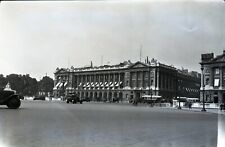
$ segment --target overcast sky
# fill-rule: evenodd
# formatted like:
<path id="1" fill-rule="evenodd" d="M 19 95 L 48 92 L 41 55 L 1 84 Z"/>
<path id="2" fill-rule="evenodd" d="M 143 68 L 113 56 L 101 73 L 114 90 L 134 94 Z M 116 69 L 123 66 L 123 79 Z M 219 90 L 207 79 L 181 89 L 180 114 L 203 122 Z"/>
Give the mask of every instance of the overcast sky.
<path id="1" fill-rule="evenodd" d="M 116 64 L 128 60 L 135 62 L 140 59 L 140 49 L 142 45 L 142 62 L 146 56 L 157 59 L 161 63 L 172 65 L 179 68 L 183 67 L 191 70 L 200 71 L 200 58 L 202 53 L 206 53 L 213 52 L 217 55 L 222 53 L 225 48 L 225 3 L 221 0 L 180 0 L 174 1 L 170 0 L 130 1 L 87 1 L 81 2 L 77 1 L 71 2 L 0 2 L 0 73 L 7 75 L 12 73 L 23 74 L 30 74 L 30 76 L 39 79 L 47 74 L 52 77 L 54 72 L 57 67 L 80 67 L 88 65 L 93 61 L 94 66 L 101 65 L 101 57 L 103 57 L 103 63 Z"/>

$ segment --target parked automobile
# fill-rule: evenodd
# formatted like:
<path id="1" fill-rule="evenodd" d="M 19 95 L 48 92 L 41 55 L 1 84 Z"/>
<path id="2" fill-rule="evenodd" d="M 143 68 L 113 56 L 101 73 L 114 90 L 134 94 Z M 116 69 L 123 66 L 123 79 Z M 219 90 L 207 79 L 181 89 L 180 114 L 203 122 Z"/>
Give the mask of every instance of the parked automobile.
<path id="1" fill-rule="evenodd" d="M 32 100 L 45 100 L 45 96 L 37 96 Z"/>
<path id="2" fill-rule="evenodd" d="M 2 90 L 1 88 L 0 93 L 0 105 L 7 105 L 7 107 L 11 109 L 15 109 L 19 108 L 21 104 L 20 97 L 24 97 L 23 96 L 16 94 L 15 91 L 11 90 Z"/>
<path id="3" fill-rule="evenodd" d="M 77 94 L 73 93 L 70 94 L 66 96 L 66 101 L 67 103 L 71 103 L 75 104 L 79 102 L 81 105 L 83 101 L 83 100 L 80 99 Z"/>
<path id="4" fill-rule="evenodd" d="M 89 102 L 90 102 L 90 98 L 86 98 L 82 99 L 82 101 Z"/>
<path id="5" fill-rule="evenodd" d="M 225 110 L 225 104 L 223 103 L 221 104 L 220 105 L 220 110 Z"/>

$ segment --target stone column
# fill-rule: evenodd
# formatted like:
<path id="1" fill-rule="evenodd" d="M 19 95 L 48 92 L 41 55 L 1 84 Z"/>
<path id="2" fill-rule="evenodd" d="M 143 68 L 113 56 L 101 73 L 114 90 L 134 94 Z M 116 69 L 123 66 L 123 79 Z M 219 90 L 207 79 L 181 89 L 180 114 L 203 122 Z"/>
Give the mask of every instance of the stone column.
<path id="1" fill-rule="evenodd" d="M 105 89 L 105 84 L 106 74 L 104 72 L 102 76 L 103 76 L 103 89 Z"/>
<path id="2" fill-rule="evenodd" d="M 93 89 L 96 89 L 96 74 L 94 74 L 94 80 L 93 78 L 94 82 L 93 80 L 94 85 Z"/>
<path id="3" fill-rule="evenodd" d="M 160 75 L 161 80 L 160 78 L 161 88 L 162 89 L 164 89 L 164 82 L 163 84 L 164 77 L 162 72 Z"/>
<path id="4" fill-rule="evenodd" d="M 123 82 L 124 85 L 124 81 L 121 81 L 121 73 L 119 73 L 118 77 L 119 75 L 118 80 L 119 83 L 118 84 L 118 89 L 120 89 L 120 82 Z"/>
<path id="5" fill-rule="evenodd" d="M 222 89 L 223 83 L 223 76 L 222 65 L 220 68 L 220 89 Z"/>
<path id="6" fill-rule="evenodd" d="M 138 72 L 135 72 L 136 76 L 136 80 L 135 81 L 136 83 L 135 84 L 138 89 Z"/>
<path id="7" fill-rule="evenodd" d="M 141 83 L 140 81 L 140 87 L 144 88 L 142 87 L 144 87 L 143 82 L 144 77 L 143 79 L 144 75 L 143 73 L 145 72 L 143 71 L 140 72 L 140 76 L 141 80 L 140 78 Z"/>
<path id="8" fill-rule="evenodd" d="M 80 79 L 80 83 L 83 84 L 83 76 L 81 75 L 79 75 Z"/>
<path id="9" fill-rule="evenodd" d="M 144 70 L 142 73 L 142 85 L 143 89 L 145 85 L 145 76 L 146 72 Z"/>
<path id="10" fill-rule="evenodd" d="M 113 89 L 115 89 L 115 82 L 116 74 L 114 72 L 113 77 Z"/>
<path id="11" fill-rule="evenodd" d="M 210 68 L 210 78 L 209 76 L 210 80 L 210 86 L 212 86 L 213 88 L 214 84 L 214 75 L 213 68 L 212 67 L 208 67 Z"/>
<path id="12" fill-rule="evenodd" d="M 111 76 L 112 75 L 108 74 L 108 82 L 107 80 L 108 84 L 108 90 L 110 87 L 109 86 L 110 82 Z"/>

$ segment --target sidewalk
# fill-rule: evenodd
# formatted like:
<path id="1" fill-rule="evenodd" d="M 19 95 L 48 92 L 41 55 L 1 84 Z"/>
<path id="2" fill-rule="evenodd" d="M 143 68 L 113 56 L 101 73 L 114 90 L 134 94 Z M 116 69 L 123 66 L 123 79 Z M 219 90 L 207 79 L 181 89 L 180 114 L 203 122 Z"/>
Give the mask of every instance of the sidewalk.
<path id="1" fill-rule="evenodd" d="M 189 108 L 182 107 L 181 112 L 182 110 L 185 111 L 192 111 L 205 113 L 209 113 L 220 114 L 225 115 L 225 110 L 213 109 L 214 108 L 206 109 L 206 112 L 200 111 L 203 109 L 201 108 L 193 108 L 189 109 Z M 173 108 L 171 109 L 176 109 L 179 110 L 177 108 Z"/>
<path id="2" fill-rule="evenodd" d="M 193 107 L 190 109 L 186 107 L 182 107 L 181 109 L 177 109 L 176 107 L 164 107 L 154 106 L 152 107 L 148 104 L 139 104 L 136 106 L 143 107 L 155 108 L 162 109 L 168 109 L 180 111 L 189 111 L 198 112 L 207 113 L 220 114 L 225 115 L 225 110 L 221 110 L 216 108 L 206 108 L 206 111 L 205 112 L 201 111 L 203 109 L 201 108 Z M 129 104 L 127 105 L 133 105 L 131 104 L 127 103 Z"/>

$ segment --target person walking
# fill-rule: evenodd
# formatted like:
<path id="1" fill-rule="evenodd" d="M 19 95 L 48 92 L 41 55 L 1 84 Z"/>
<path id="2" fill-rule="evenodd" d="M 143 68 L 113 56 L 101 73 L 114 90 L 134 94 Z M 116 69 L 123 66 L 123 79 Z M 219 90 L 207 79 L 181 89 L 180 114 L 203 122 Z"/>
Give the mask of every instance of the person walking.
<path id="1" fill-rule="evenodd" d="M 190 110 L 191 108 L 192 110 L 192 103 L 190 101 L 188 105 Z"/>

